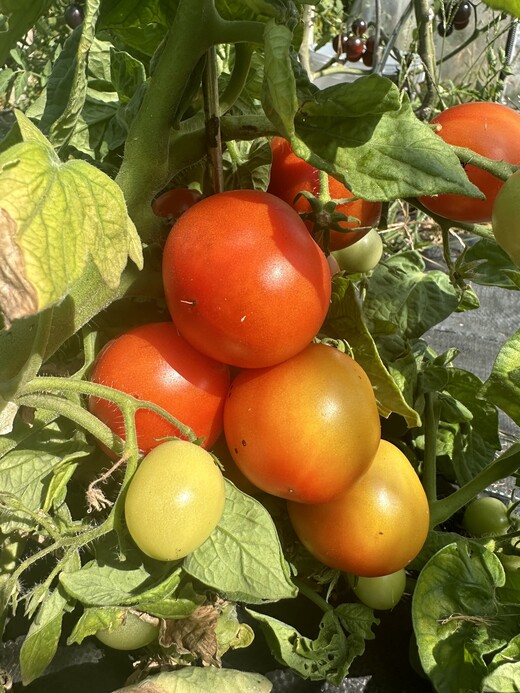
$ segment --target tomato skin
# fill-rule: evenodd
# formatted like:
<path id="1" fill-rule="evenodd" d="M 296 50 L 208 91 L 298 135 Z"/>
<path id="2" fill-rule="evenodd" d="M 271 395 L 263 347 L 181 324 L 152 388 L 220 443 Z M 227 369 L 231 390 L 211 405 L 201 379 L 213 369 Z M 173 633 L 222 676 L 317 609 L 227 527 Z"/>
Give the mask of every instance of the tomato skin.
<path id="1" fill-rule="evenodd" d="M 475 499 L 466 507 L 463 518 L 463 524 L 469 534 L 475 537 L 494 536 L 504 534 L 507 532 L 510 526 L 510 522 L 505 504 L 498 498 L 488 496 Z"/>
<path id="2" fill-rule="evenodd" d="M 336 260 L 340 268 L 348 273 L 354 273 L 367 272 L 375 268 L 381 259 L 383 252 L 383 243 L 380 235 L 376 229 L 372 228 L 369 232 L 355 243 L 345 248 L 333 252 L 333 256 Z"/>
<path id="3" fill-rule="evenodd" d="M 156 560 L 169 561 L 181 559 L 196 549 L 209 537 L 222 516 L 225 500 L 225 488 L 223 476 L 210 453 L 197 445 L 183 440 L 168 441 L 153 449 L 140 463 L 130 482 L 125 499 L 125 518 L 130 535 L 142 552 Z"/>
<path id="4" fill-rule="evenodd" d="M 193 430 L 197 436 L 204 438 L 203 447 L 210 448 L 222 431 L 223 409 L 230 381 L 230 373 L 227 365 L 217 362 L 198 352 L 180 336 L 174 324 L 169 322 L 146 324 L 129 330 L 105 345 L 97 357 L 90 377 L 91 381 L 106 385 L 159 405 Z M 135 417 L 139 450 L 146 453 L 160 443 L 162 438 L 180 436 L 179 430 L 155 412 L 140 408 Z M 115 433 L 123 438 L 125 433 L 123 417 L 118 407 L 104 399 L 89 397 L 89 409 Z"/>
<path id="5" fill-rule="evenodd" d="M 400 600 L 404 592 L 406 584 L 406 574 L 404 568 L 389 574 L 376 577 L 359 577 L 354 581 L 353 590 L 360 601 L 367 606 L 373 609 L 380 610 L 385 610 L 392 609 Z"/>
<path id="6" fill-rule="evenodd" d="M 503 160 L 513 164 L 520 164 L 520 113 L 504 105 L 492 102 L 473 102 L 454 106 L 445 110 L 435 117 L 431 122 L 440 126 L 438 133 L 446 143 L 470 149 L 493 160 Z M 491 221 L 493 205 L 497 195 L 504 182 L 476 166 L 467 163 L 465 170 L 469 180 L 479 188 L 487 197 L 483 200 L 460 195 L 447 194 L 431 197 L 420 197 L 420 202 L 431 212 L 455 221 L 474 223 L 485 223 Z"/>
<path id="7" fill-rule="evenodd" d="M 237 190 L 220 193 L 204 199 L 184 213 L 172 228 L 165 245 L 163 260 L 163 279 L 167 304 L 173 319 L 182 335 L 197 349 L 215 359 L 238 367 L 253 368 L 268 366 L 291 357 L 310 343 L 321 326 L 329 306 L 331 293 L 330 271 L 323 253 L 308 233 L 303 222 L 291 207 L 274 196 L 258 190 Z"/>
<path id="8" fill-rule="evenodd" d="M 124 651 L 138 649 L 144 647 L 157 639 L 159 632 L 159 627 L 143 620 L 135 613 L 128 611 L 124 615 L 123 619 L 120 624 L 111 630 L 107 629 L 97 631 L 96 636 L 99 641 L 111 648 Z"/>
<path id="9" fill-rule="evenodd" d="M 224 430 L 228 447 L 239 469 L 255 486 L 270 494 L 302 503 L 322 503 L 337 496 L 367 470 L 378 448 L 380 437 L 380 422 L 377 405 L 371 384 L 365 372 L 353 359 L 333 347 L 320 344 L 312 344 L 291 359 L 270 368 L 244 370 L 236 376 L 230 389 L 224 411 Z"/>
<path id="10" fill-rule="evenodd" d="M 158 216 L 168 218 L 176 219 L 196 203 L 202 199 L 202 194 L 195 190 L 188 188 L 174 188 L 163 193 L 154 200 L 152 204 L 153 212 Z"/>
<path id="11" fill-rule="evenodd" d="M 302 196 L 294 203 L 295 196 L 301 191 L 308 191 L 318 198 L 321 188 L 319 178 L 319 171 L 293 153 L 289 143 L 281 137 L 274 137 L 271 144 L 272 154 L 271 176 L 268 191 L 292 205 L 298 213 L 311 212 L 311 205 L 306 198 Z M 355 217 L 360 222 L 341 222 L 341 226 L 346 229 L 355 229 L 359 227 L 370 227 L 377 225 L 381 212 L 381 203 L 358 199 L 351 202 L 337 205 L 336 210 L 348 216 Z M 333 251 L 351 245 L 364 236 L 369 230 L 365 228 L 361 231 L 355 231 L 348 233 L 344 233 L 337 231 L 330 231 L 329 250 Z M 328 175 L 330 197 L 334 199 L 353 198 L 352 192 L 336 179 Z M 314 224 L 310 221 L 306 221 L 307 226 L 311 232 Z"/>
<path id="12" fill-rule="evenodd" d="M 492 212 L 492 231 L 499 246 L 508 253 L 511 258 L 516 265 L 520 266 L 520 171 L 516 171 L 507 179 L 496 197 Z"/>
<path id="13" fill-rule="evenodd" d="M 364 475 L 338 498 L 328 503 L 310 505 L 288 502 L 289 517 L 297 535 L 302 543 L 315 558 L 330 567 L 364 577 L 377 577 L 398 571 L 410 563 L 420 551 L 428 534 L 429 526 L 429 506 L 423 487 L 414 469 L 406 457 L 397 447 L 385 440 L 381 440 L 380 446 L 372 463 Z"/>

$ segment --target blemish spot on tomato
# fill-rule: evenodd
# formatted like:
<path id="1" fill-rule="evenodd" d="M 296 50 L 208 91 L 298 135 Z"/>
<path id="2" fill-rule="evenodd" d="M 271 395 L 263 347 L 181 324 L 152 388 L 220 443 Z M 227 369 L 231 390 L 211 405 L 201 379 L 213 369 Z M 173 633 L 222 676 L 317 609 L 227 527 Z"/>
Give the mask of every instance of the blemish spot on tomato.
<path id="1" fill-rule="evenodd" d="M 247 444 L 245 440 L 242 440 L 241 442 L 243 447 L 246 447 Z"/>
<path id="2" fill-rule="evenodd" d="M 235 454 L 238 454 L 238 448 L 235 447 L 234 450 Z"/>

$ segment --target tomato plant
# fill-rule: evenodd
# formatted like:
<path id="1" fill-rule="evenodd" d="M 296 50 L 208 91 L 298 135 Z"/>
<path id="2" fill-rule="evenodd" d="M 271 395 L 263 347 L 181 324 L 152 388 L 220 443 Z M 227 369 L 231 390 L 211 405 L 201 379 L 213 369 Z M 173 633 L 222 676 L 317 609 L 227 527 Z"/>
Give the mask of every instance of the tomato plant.
<path id="1" fill-rule="evenodd" d="M 291 207 L 271 194 L 250 190 L 226 191 L 202 200 L 182 215 L 169 234 L 164 250 L 163 276 L 166 299 L 172 317 L 181 334 L 197 349 L 222 362 L 242 367 L 255 368 L 278 363 L 296 354 L 312 340 L 322 323 L 330 301 L 330 273 L 325 257 L 307 231 L 302 221 Z M 288 321 L 286 310 L 289 305 L 293 311 Z"/>
<path id="2" fill-rule="evenodd" d="M 125 500 L 125 516 L 127 527 L 134 541 L 146 555 L 161 561 L 173 561 L 184 557 L 202 544 L 216 527 L 224 508 L 224 482 L 222 474 L 211 455 L 198 445 L 182 440 L 168 441 L 153 449 L 141 462 L 130 483 Z"/>
<path id="3" fill-rule="evenodd" d="M 272 154 L 272 163 L 270 181 L 268 190 L 275 195 L 293 206 L 300 213 L 308 213 L 312 210 L 309 202 L 303 195 L 296 199 L 299 192 L 306 191 L 312 193 L 315 197 L 319 197 L 321 190 L 319 171 L 315 168 L 295 155 L 287 141 L 282 138 L 274 138 L 271 144 Z M 371 202 L 361 199 L 355 199 L 337 205 L 336 211 L 355 219 L 355 221 L 340 221 L 339 225 L 349 231 L 345 232 L 330 230 L 329 250 L 335 250 L 352 245 L 366 234 L 369 228 L 377 224 L 381 211 L 381 204 L 377 202 Z M 332 176 L 328 176 L 328 183 L 330 198 L 340 200 L 354 198 L 352 192 Z M 312 221 L 306 221 L 308 228 L 312 231 L 314 225 Z"/>
<path id="4" fill-rule="evenodd" d="M 381 610 L 385 610 L 392 609 L 401 599 L 405 589 L 406 583 L 406 573 L 403 567 L 402 569 L 389 574 L 376 577 L 353 577 L 352 582 L 352 589 L 362 603 L 374 609 Z"/>
<path id="5" fill-rule="evenodd" d="M 181 422 L 193 429 L 196 435 L 203 438 L 203 447 L 210 448 L 221 433 L 224 403 L 230 381 L 230 375 L 228 367 L 197 351 L 181 337 L 172 322 L 146 324 L 129 330 L 105 345 L 96 358 L 90 377 L 92 382 L 103 384 L 133 395 L 141 400 L 150 401 L 165 409 Z M 180 435 L 179 429 L 156 412 L 141 408 L 135 415 L 138 444 L 142 452 L 148 452 L 165 438 Z M 125 438 L 125 427 L 123 418 L 117 405 L 105 399 L 90 397 L 89 410 L 110 427 L 120 437 Z"/>
<path id="6" fill-rule="evenodd" d="M 507 512 L 507 507 L 500 499 L 489 496 L 474 499 L 465 509 L 463 519 L 463 525 L 471 536 L 478 537 L 497 535 L 506 533 L 510 526 L 510 521 Z"/>
<path id="7" fill-rule="evenodd" d="M 520 225 L 519 221 L 520 205 L 520 172 L 517 171 L 508 179 L 500 190 L 495 200 L 492 211 L 492 228 L 494 236 L 497 242 L 510 256 L 515 263 L 520 266 Z"/>
<path id="8" fill-rule="evenodd" d="M 187 188 L 174 188 L 164 192 L 153 201 L 152 208 L 154 212 L 157 216 L 163 217 L 174 220 L 191 207 L 202 198 L 202 194 L 198 190 Z"/>
<path id="9" fill-rule="evenodd" d="M 224 410 L 224 430 L 229 449 L 239 469 L 257 487 L 273 495 L 303 503 L 324 502 L 335 497 L 367 470 L 376 452 L 380 438 L 379 415 L 371 384 L 365 372 L 351 357 L 330 346 L 312 343 L 298 354 L 278 365 L 262 369 L 244 370 L 236 376 L 229 391 Z"/>
<path id="10" fill-rule="evenodd" d="M 332 253 L 333 257 L 337 260 L 340 269 L 348 273 L 352 273 L 367 272 L 375 268 L 381 259 L 383 252 L 383 243 L 380 235 L 376 229 L 372 228 L 367 234 L 353 244 Z"/>
<path id="11" fill-rule="evenodd" d="M 139 649 L 148 645 L 157 639 L 159 631 L 158 625 L 143 619 L 138 613 L 128 610 L 124 613 L 120 622 L 114 627 L 110 629 L 102 629 L 96 632 L 96 636 L 100 642 L 107 646 L 117 650 L 132 650 Z"/>
<path id="12" fill-rule="evenodd" d="M 251 669 L 253 637 L 298 678 L 342 688 L 356 656 L 361 669 L 398 689 L 408 677 L 399 634 L 411 620 L 424 672 L 438 690 L 501 690 L 515 664 L 520 620 L 516 530 L 498 540 L 473 541 L 458 520 L 459 512 L 495 485 L 517 475 L 520 455 L 515 429 L 502 436 L 502 421 L 518 426 L 520 336 L 514 323 L 519 274 L 482 225 L 456 222 L 463 253 L 453 251 L 450 221 L 426 217 L 418 199 L 460 196 L 474 208 L 477 188 L 467 178 L 479 169 L 514 184 L 517 113 L 482 101 L 503 101 L 513 28 L 513 0 L 502 0 L 500 13 L 462 2 L 414 0 L 390 1 L 351 17 L 352 2 L 249 1 L 185 0 L 91 0 L 77 3 L 67 25 L 64 1 L 5 0 L 0 11 L 0 626 L 0 682 L 8 689 L 117 690 L 125 685 L 114 662 L 125 661 L 143 687 L 160 662 L 160 686 L 206 691 L 266 689 L 273 684 Z M 500 330 L 493 330 L 496 357 L 486 381 L 473 374 L 474 357 L 462 335 L 458 345 L 436 346 L 439 326 L 452 316 L 459 331 L 486 316 L 477 306 L 480 284 L 498 294 Z M 447 143 L 428 122 L 432 113 L 459 101 L 478 101 L 474 108 L 507 114 L 513 123 L 480 132 L 480 115 L 463 130 L 474 138 L 462 147 Z M 385 239 L 385 259 L 363 273 L 336 272 L 335 258 L 323 250 L 367 239 L 375 225 Z M 406 564 L 414 595 L 384 617 L 392 642 L 378 625 L 363 588 L 384 583 Z M 161 636 L 136 656 L 104 651 L 100 663 L 93 635 L 142 645 L 119 629 L 132 625 L 161 620 Z M 454 34 L 469 19 L 469 29 L 448 57 L 430 32 L 443 19 Z M 477 59 L 478 81 L 471 80 L 464 45 L 478 37 L 487 59 Z M 97 658 L 86 669 L 62 666 L 66 655 Z M 515 219 L 514 205 L 498 215 L 497 239 Z M 338 571 L 360 574 L 354 595 Z M 444 243 L 439 263 L 431 263 L 432 237 Z M 464 65 L 464 85 L 447 73 L 455 63 Z M 379 441 L 382 422 L 387 438 L 407 456 Z M 506 149 L 472 151 L 481 142 Z M 377 448 L 392 451 L 383 466 Z M 298 518 L 315 518 L 302 532 Z M 367 659 L 363 642 L 374 640 Z"/>
<path id="13" fill-rule="evenodd" d="M 408 565 L 417 555 L 425 542 L 429 527 L 429 510 L 427 498 L 417 474 L 404 454 L 394 445 L 382 439 L 376 455 L 364 474 L 332 502 L 310 505 L 305 505 L 289 501 L 288 508 L 291 522 L 300 540 L 310 553 L 325 565 L 363 577 L 377 577 L 398 571 Z"/>
<path id="14" fill-rule="evenodd" d="M 440 137 L 450 144 L 467 148 L 490 159 L 503 160 L 516 165 L 520 164 L 520 113 L 510 107 L 491 102 L 471 102 L 450 107 L 443 111 L 432 120 Z M 485 199 L 472 198 L 459 195 L 441 195 L 434 197 L 421 197 L 420 200 L 431 212 L 455 221 L 484 223 L 491 221 L 492 211 L 495 199 L 503 184 L 503 180 L 468 162 L 465 166 L 465 171 L 470 181 L 476 185 L 485 196 Z"/>

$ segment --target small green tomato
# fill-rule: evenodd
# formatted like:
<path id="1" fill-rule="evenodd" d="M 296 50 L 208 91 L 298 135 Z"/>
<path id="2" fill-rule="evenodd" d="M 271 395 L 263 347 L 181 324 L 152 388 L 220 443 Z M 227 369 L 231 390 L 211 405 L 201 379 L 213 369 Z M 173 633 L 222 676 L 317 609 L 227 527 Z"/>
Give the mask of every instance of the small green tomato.
<path id="1" fill-rule="evenodd" d="M 392 573 L 377 577 L 358 577 L 353 579 L 353 591 L 361 602 L 372 609 L 381 610 L 385 610 L 392 609 L 400 600 L 404 592 L 406 583 L 406 574 L 404 568 Z"/>
<path id="2" fill-rule="evenodd" d="M 159 631 L 159 626 L 144 620 L 137 614 L 127 610 L 124 614 L 120 624 L 111 629 L 105 629 L 97 631 L 96 636 L 98 640 L 109 647 L 119 650 L 132 650 L 144 647 L 152 642 L 157 638 Z"/>
<path id="3" fill-rule="evenodd" d="M 505 504 L 499 499 L 491 496 L 486 496 L 474 500 L 466 507 L 463 518 L 463 525 L 469 534 L 475 537 L 493 536 L 504 534 L 509 530 L 510 522 Z"/>
<path id="4" fill-rule="evenodd" d="M 331 254 L 336 260 L 340 268 L 350 274 L 356 273 L 367 272 L 375 268 L 381 259 L 383 252 L 383 245 L 380 234 L 375 228 L 371 228 L 367 234 L 353 244 L 344 248 L 335 251 Z"/>

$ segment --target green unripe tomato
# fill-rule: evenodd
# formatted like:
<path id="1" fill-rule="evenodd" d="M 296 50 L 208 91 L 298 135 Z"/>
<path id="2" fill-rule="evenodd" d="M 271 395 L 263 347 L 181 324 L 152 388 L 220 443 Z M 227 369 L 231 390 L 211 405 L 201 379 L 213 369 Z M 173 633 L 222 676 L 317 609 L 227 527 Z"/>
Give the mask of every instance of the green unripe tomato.
<path id="1" fill-rule="evenodd" d="M 375 268 L 382 256 L 383 252 L 383 244 L 380 235 L 376 229 L 372 228 L 367 234 L 350 246 L 335 251 L 331 254 L 337 261 L 340 268 L 350 274 L 355 273 L 367 272 Z"/>
<path id="2" fill-rule="evenodd" d="M 361 602 L 372 609 L 381 610 L 387 610 L 393 608 L 400 600 L 404 592 L 406 583 L 406 574 L 404 568 L 392 573 L 377 577 L 358 577 L 353 579 L 353 591 Z"/>
<path id="3" fill-rule="evenodd" d="M 132 650 L 144 647 L 152 642 L 158 637 L 159 627 L 140 618 L 137 614 L 127 611 L 124 615 L 120 624 L 111 629 L 105 629 L 97 631 L 96 636 L 102 643 L 114 649 L 121 650 Z"/>
<path id="4" fill-rule="evenodd" d="M 508 253 L 511 258 L 516 265 L 520 266 L 520 171 L 516 171 L 507 180 L 501 188 L 495 200 L 492 211 L 492 231 L 499 246 Z"/>
<path id="5" fill-rule="evenodd" d="M 210 453 L 198 445 L 182 440 L 170 440 L 156 447 L 142 460 L 129 485 L 125 502 L 125 516 L 128 529 L 137 546 L 146 554 L 154 559 L 168 561 L 177 560 L 184 557 L 200 546 L 210 535 L 220 520 L 224 508 L 225 496 L 224 478 Z"/>
<path id="6" fill-rule="evenodd" d="M 505 504 L 500 499 L 492 497 L 482 497 L 474 500 L 466 507 L 463 518 L 463 525 L 470 535 L 477 537 L 500 535 L 506 533 L 510 526 L 510 522 Z"/>

